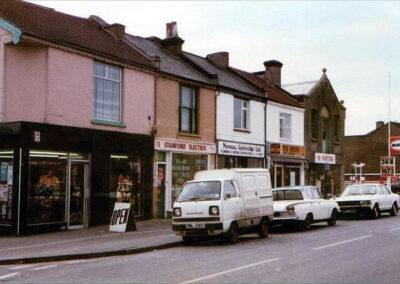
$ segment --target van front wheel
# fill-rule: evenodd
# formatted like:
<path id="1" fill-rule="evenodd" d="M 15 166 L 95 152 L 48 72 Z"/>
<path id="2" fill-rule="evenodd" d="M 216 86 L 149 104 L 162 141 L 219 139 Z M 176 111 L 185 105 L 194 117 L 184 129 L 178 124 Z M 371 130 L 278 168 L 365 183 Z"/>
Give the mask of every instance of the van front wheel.
<path id="1" fill-rule="evenodd" d="M 268 222 L 264 219 L 262 219 L 259 226 L 258 230 L 258 234 L 260 238 L 267 238 L 268 236 Z"/>
<path id="2" fill-rule="evenodd" d="M 227 235 L 228 242 L 231 244 L 233 244 L 237 243 L 239 236 L 239 228 L 237 224 L 238 223 L 232 223 L 228 232 Z"/>

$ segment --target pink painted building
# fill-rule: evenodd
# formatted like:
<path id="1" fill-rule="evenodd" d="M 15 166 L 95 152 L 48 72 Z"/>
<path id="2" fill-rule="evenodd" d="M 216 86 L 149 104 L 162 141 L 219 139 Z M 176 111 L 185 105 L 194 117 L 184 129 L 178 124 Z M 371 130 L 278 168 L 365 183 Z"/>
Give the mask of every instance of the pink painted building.
<path id="1" fill-rule="evenodd" d="M 155 73 L 158 69 L 157 62 L 138 53 L 125 42 L 124 26 L 117 24 L 109 25 L 96 16 L 85 19 L 64 14 L 48 8 L 25 2 L 23 1 L 0 1 L 0 164 L 1 168 L 0 185 L 0 233 L 19 235 L 36 231 L 79 228 L 108 223 L 116 200 L 122 197 L 133 204 L 135 217 L 151 218 L 151 197 L 152 164 L 154 152 L 154 140 L 152 133 L 155 111 Z"/>

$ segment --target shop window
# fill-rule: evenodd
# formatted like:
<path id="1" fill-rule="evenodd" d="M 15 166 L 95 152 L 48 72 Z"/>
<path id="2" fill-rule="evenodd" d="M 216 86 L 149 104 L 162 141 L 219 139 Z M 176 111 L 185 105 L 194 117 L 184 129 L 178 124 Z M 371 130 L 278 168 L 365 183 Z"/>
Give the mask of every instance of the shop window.
<path id="1" fill-rule="evenodd" d="M 292 138 L 291 133 L 292 120 L 291 119 L 291 114 L 285 113 L 280 113 L 280 138 L 286 139 L 290 140 Z"/>
<path id="2" fill-rule="evenodd" d="M 95 119 L 113 122 L 121 122 L 121 69 L 117 67 L 100 63 L 98 62 L 94 62 L 93 93 L 94 91 L 93 106 L 93 119 Z"/>
<path id="3" fill-rule="evenodd" d="M 340 119 L 339 115 L 335 115 L 334 117 L 335 123 L 334 121 L 335 125 L 335 134 L 334 136 L 335 142 L 339 143 L 340 141 Z"/>
<path id="4" fill-rule="evenodd" d="M 243 100 L 235 98 L 234 101 L 234 128 L 239 129 L 243 129 L 248 130 L 248 101 Z"/>
<path id="5" fill-rule="evenodd" d="M 181 189 L 184 183 L 189 180 L 193 179 L 195 174 L 197 171 L 206 170 L 208 167 L 207 163 L 208 159 L 207 160 L 207 155 L 192 155 L 188 154 L 172 153 L 172 181 L 171 204 L 172 209 L 173 204 L 178 196 Z"/>
<path id="6" fill-rule="evenodd" d="M 179 131 L 189 133 L 197 133 L 197 93 L 195 88 L 185 86 L 181 86 L 180 91 L 180 98 L 179 115 L 180 119 L 179 124 Z"/>
<path id="7" fill-rule="evenodd" d="M 142 162 L 141 157 L 132 156 L 124 155 L 111 155 L 110 176 L 110 189 L 117 202 L 127 202 L 132 204 L 134 208 L 134 216 L 142 216 L 142 200 L 143 194 L 141 184 L 141 174 Z"/>
<path id="8" fill-rule="evenodd" d="M 13 150 L 0 150 L 0 214 L 0 225 L 11 225 L 12 215 L 12 202 L 13 180 Z"/>
<path id="9" fill-rule="evenodd" d="M 314 139 L 318 139 L 318 111 L 315 109 L 311 109 L 311 138 Z"/>
<path id="10" fill-rule="evenodd" d="M 66 179 L 68 154 L 61 152 L 37 151 L 30 151 L 29 174 L 28 205 L 28 223 L 31 224 L 66 222 Z"/>

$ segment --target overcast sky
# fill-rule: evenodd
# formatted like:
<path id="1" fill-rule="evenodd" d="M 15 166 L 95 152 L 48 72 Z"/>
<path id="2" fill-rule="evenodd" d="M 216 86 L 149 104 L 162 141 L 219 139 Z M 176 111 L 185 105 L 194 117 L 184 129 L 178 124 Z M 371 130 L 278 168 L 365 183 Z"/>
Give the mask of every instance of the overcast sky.
<path id="1" fill-rule="evenodd" d="M 92 15 L 98 15 L 109 23 L 120 23 L 126 26 L 126 31 L 135 35 L 165 37 L 165 23 L 177 21 L 179 36 L 185 40 L 183 50 L 203 56 L 217 51 L 228 51 L 230 58 L 230 65 L 248 71 L 261 71 L 265 60 L 275 59 L 283 62 L 282 75 L 282 82 L 286 83 L 316 80 L 322 75 L 321 69 L 325 67 L 339 100 L 344 100 L 347 110 L 345 135 L 364 134 L 374 129 L 376 120 L 388 121 L 389 71 L 391 75 L 391 120 L 400 122 L 400 2 L 394 1 L 383 2 L 361 1 L 356 2 L 320 1 L 297 2 L 259 1 L 161 1 L 30 1 L 70 14 L 86 18 Z"/>

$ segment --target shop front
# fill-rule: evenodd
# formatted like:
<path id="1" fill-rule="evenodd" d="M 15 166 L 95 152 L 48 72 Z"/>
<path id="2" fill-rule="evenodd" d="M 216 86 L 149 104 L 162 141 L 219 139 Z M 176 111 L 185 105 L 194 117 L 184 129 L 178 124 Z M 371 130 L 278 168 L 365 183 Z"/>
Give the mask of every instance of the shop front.
<path id="1" fill-rule="evenodd" d="M 264 168 L 265 149 L 265 145 L 257 144 L 241 143 L 229 141 L 218 140 L 218 149 L 217 168 L 221 169 L 226 168 Z"/>
<path id="2" fill-rule="evenodd" d="M 309 163 L 309 179 L 311 184 L 316 185 L 319 190 L 324 198 L 328 198 L 336 194 L 340 193 L 341 174 L 342 170 L 342 166 L 340 162 L 339 156 L 334 154 L 318 153 L 313 153 L 314 155 L 313 159 Z"/>
<path id="3" fill-rule="evenodd" d="M 184 183 L 189 180 L 193 179 L 196 172 L 203 170 L 213 169 L 216 150 L 215 144 L 211 143 L 193 142 L 164 139 L 155 139 L 155 150 L 154 177 L 153 179 L 154 183 L 156 204 L 155 205 L 156 211 L 154 215 L 159 218 L 169 217 L 172 211 L 172 207 Z"/>
<path id="4" fill-rule="evenodd" d="M 109 224 L 112 209 L 116 199 L 123 195 L 133 204 L 136 217 L 145 218 L 151 216 L 151 192 L 145 190 L 151 183 L 151 162 L 153 154 L 153 139 L 149 136 L 97 130 L 33 123 L 18 122 L 0 124 L 0 163 L 1 167 L 0 186 L 0 196 L 1 212 L 0 233 L 17 235 L 38 232 L 84 228 L 95 225 Z M 145 168 L 148 164 L 150 171 Z"/>
<path id="5" fill-rule="evenodd" d="M 305 157 L 306 151 L 304 146 L 299 146 L 286 144 L 276 143 L 271 143 L 270 146 L 270 162 L 271 166 L 270 169 L 272 185 L 274 188 L 278 187 L 287 186 L 291 186 L 304 185 L 305 181 L 305 168 L 306 162 Z"/>

